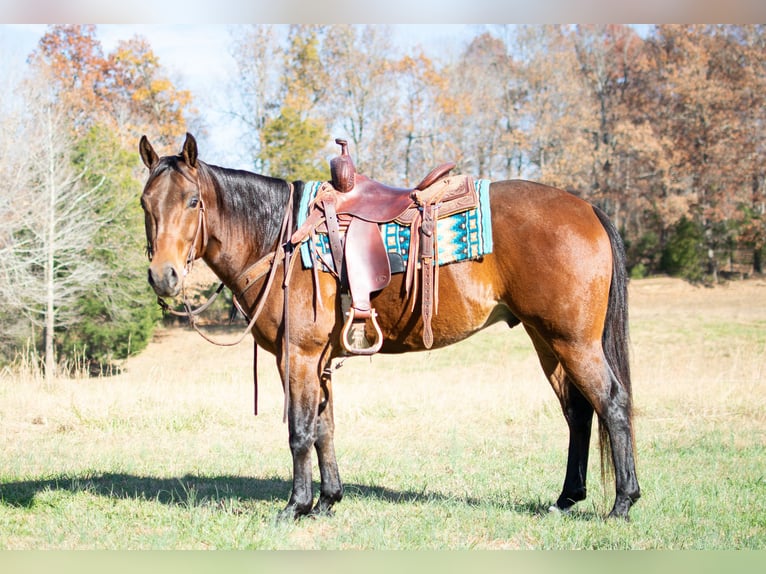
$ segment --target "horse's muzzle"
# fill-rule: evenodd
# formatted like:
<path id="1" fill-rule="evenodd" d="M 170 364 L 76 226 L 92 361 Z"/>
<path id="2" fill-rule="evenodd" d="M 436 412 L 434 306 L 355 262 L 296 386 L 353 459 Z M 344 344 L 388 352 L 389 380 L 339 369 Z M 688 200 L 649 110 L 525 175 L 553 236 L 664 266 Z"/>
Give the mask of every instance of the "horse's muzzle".
<path id="1" fill-rule="evenodd" d="M 148 281 L 158 296 L 163 297 L 173 297 L 179 293 L 181 285 L 179 275 L 174 266 L 170 263 L 165 263 L 158 272 L 153 267 L 149 267 L 148 274 Z"/>

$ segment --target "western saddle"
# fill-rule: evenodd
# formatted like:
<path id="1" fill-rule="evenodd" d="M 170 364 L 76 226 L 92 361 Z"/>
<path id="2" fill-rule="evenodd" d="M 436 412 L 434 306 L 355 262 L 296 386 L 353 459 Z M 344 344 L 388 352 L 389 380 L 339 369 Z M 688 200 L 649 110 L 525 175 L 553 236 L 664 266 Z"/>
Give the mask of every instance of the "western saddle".
<path id="1" fill-rule="evenodd" d="M 332 262 L 319 255 L 325 267 L 334 271 L 341 285 L 342 310 L 346 317 L 341 338 L 345 351 L 350 354 L 371 355 L 381 349 L 383 336 L 370 300 L 371 294 L 384 288 L 390 283 L 392 270 L 379 225 L 392 222 L 410 227 L 410 243 L 405 282 L 406 294 L 412 293 L 413 310 L 417 296 L 416 266 L 421 270 L 423 341 L 427 349 L 434 343 L 430 320 L 438 308 L 438 249 L 436 231 L 437 219 L 478 207 L 478 197 L 472 179 L 466 176 L 446 177 L 456 164 L 444 163 L 434 169 L 414 188 L 395 188 L 373 180 L 356 171 L 345 140 L 335 139 L 342 152 L 330 161 L 331 181 L 323 183 L 311 204 L 305 223 L 292 235 L 290 243 L 295 246 L 318 233 L 327 233 Z M 365 325 L 369 319 L 375 332 L 375 340 L 370 344 L 365 337 Z"/>

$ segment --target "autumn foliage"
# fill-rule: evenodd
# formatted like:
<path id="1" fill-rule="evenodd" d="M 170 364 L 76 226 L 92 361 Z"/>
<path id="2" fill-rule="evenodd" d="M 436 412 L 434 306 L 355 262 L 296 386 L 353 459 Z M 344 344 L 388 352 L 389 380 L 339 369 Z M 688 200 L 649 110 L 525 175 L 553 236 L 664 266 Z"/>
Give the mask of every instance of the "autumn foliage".
<path id="1" fill-rule="evenodd" d="M 282 86 L 260 102 L 264 117 L 288 104 L 296 90 L 310 105 L 311 121 L 324 123 L 325 129 L 311 132 L 319 139 L 312 147 L 330 155 L 329 134 L 348 138 L 358 168 L 393 183 L 410 183 L 438 162 L 453 160 L 461 171 L 493 179 L 524 177 L 568 189 L 605 209 L 624 235 L 633 275 L 673 272 L 694 280 L 717 280 L 720 272 L 761 272 L 766 230 L 764 219 L 764 81 L 764 26 L 706 25 L 659 25 L 639 32 L 626 25 L 530 26 L 494 26 L 479 30 L 458 52 L 430 53 L 421 47 L 402 53 L 389 40 L 392 32 L 384 26 L 331 26 L 291 27 L 283 45 L 282 73 L 273 75 Z M 665 267 L 663 261 L 674 260 L 674 245 L 694 244 L 692 261 L 684 269 Z M 272 152 L 263 149 L 269 129 L 252 131 L 254 155 L 265 158 Z M 235 55 L 243 68 L 253 64 L 253 50 L 243 50 L 244 42 Z M 251 93 L 248 75 L 241 76 L 240 93 Z M 281 28 L 271 27 L 271 48 Z M 258 63 L 274 70 L 273 58 Z"/>
<path id="2" fill-rule="evenodd" d="M 232 50 L 242 73 L 231 82 L 238 97 L 235 113 L 245 127 L 244 145 L 249 141 L 254 168 L 284 178 L 321 177 L 335 137 L 348 138 L 358 167 L 372 176 L 396 184 L 410 184 L 438 162 L 454 160 L 462 171 L 494 179 L 523 177 L 565 188 L 604 208 L 624 234 L 634 275 L 663 272 L 662 257 L 685 217 L 699 231 L 700 275 L 716 279 L 719 271 L 762 271 L 762 253 L 766 244 L 764 154 L 764 26 L 751 25 L 658 25 L 641 34 L 625 25 L 531 26 L 493 26 L 477 32 L 455 55 L 433 54 L 421 47 L 402 53 L 393 43 L 387 26 L 264 26 L 238 27 Z M 67 101 L 76 129 L 84 131 L 97 122 L 110 128 L 128 148 L 148 125 L 161 144 L 173 145 L 185 128 L 191 110 L 191 94 L 172 85 L 145 39 L 135 38 L 121 42 L 111 54 L 104 54 L 93 26 L 53 26 L 41 40 L 31 62 L 52 68 L 59 96 Z"/>
<path id="3" fill-rule="evenodd" d="M 766 240 L 766 105 L 766 25 L 660 25 L 641 29 L 622 25 L 547 25 L 475 27 L 471 38 L 457 38 L 446 52 L 419 46 L 404 50 L 394 42 L 391 27 L 381 25 L 252 25 L 233 28 L 231 48 L 238 70 L 221 90 L 242 135 L 231 145 L 246 156 L 255 171 L 287 179 L 328 178 L 327 159 L 336 153 L 335 137 L 347 138 L 358 170 L 393 185 L 411 185 L 438 163 L 455 160 L 458 171 L 491 179 L 527 178 L 561 187 L 603 208 L 622 232 L 633 277 L 659 273 L 678 275 L 693 281 L 718 281 L 721 277 L 762 272 Z M 29 58 L 29 69 L 49 100 L 66 114 L 68 160 L 83 189 L 98 189 L 104 200 L 94 216 L 109 223 L 95 232 L 91 257 L 112 271 L 89 297 L 72 304 L 83 320 L 58 339 L 62 344 L 101 345 L 103 355 L 145 340 L 154 317 L 134 314 L 146 305 L 141 220 L 136 201 L 144 175 L 134 149 L 140 136 L 148 132 L 161 148 L 173 149 L 188 128 L 218 130 L 193 108 L 192 93 L 176 85 L 144 37 L 122 40 L 107 54 L 97 36 L 97 27 L 89 25 L 51 25 Z M 0 250 L 25 233 L 18 201 L 1 207 Z M 2 173 L 34 178 L 37 166 L 22 166 L 18 148 L 3 146 Z M 143 335 L 119 333 L 117 325 L 142 324 Z M 7 133 L 25 133 L 25 127 L 11 127 L 14 118 L 7 114 L 3 121 Z M 41 120 L 18 114 L 19 125 Z M 132 284 L 114 279 L 129 276 Z"/>
<path id="4" fill-rule="evenodd" d="M 149 128 L 156 139 L 166 145 L 173 144 L 179 132 L 183 134 L 191 108 L 192 97 L 190 91 L 177 89 L 166 75 L 150 46 L 144 38 L 136 37 L 119 42 L 114 51 L 105 55 L 93 25 L 55 25 L 41 38 L 38 48 L 29 59 L 34 67 L 46 69 L 54 83 L 52 87 L 60 100 L 69 109 L 75 130 L 81 135 L 96 124 L 114 130 L 127 145 L 134 147 L 136 141 Z"/>

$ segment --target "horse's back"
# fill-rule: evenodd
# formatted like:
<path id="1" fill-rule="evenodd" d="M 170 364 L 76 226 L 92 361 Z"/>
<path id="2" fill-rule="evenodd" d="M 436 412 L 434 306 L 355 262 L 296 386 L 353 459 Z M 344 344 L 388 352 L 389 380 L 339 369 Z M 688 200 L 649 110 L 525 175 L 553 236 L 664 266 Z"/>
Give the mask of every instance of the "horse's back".
<path id="1" fill-rule="evenodd" d="M 563 336 L 583 330 L 601 333 L 611 275 L 611 255 L 609 238 L 590 204 L 571 194 L 548 186 L 521 180 L 494 182 L 490 187 L 493 251 L 478 260 L 455 263 L 439 267 L 439 312 L 433 317 L 434 347 L 442 347 L 463 339 L 493 323 L 505 322 L 512 326 L 523 321 L 527 326 L 556 329 Z M 402 275 L 396 275 L 388 287 L 374 297 L 373 304 L 379 314 L 385 340 L 382 351 L 394 353 L 421 349 L 422 326 L 419 317 L 419 305 L 413 305 L 403 294 Z"/>

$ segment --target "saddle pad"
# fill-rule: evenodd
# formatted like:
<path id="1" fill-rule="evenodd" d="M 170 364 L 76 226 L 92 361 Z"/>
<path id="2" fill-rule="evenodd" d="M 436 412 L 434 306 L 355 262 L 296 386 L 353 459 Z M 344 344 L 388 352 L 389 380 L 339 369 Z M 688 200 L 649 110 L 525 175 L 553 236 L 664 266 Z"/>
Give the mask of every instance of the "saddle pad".
<path id="1" fill-rule="evenodd" d="M 440 265 L 478 258 L 493 251 L 489 192 L 490 180 L 478 179 L 474 182 L 479 198 L 479 207 L 437 221 L 438 260 Z M 399 254 L 406 264 L 408 256 L 410 239 L 410 228 L 394 222 L 379 224 L 384 244 L 389 252 Z M 300 202 L 297 225 L 301 226 L 308 216 L 309 205 L 324 182 L 306 182 Z M 310 238 L 301 244 L 300 250 L 302 263 L 305 269 L 312 266 L 311 250 L 314 246 L 314 241 Z M 326 260 L 331 261 L 329 241 L 325 234 L 318 234 L 316 246 L 321 253 L 326 256 Z"/>

